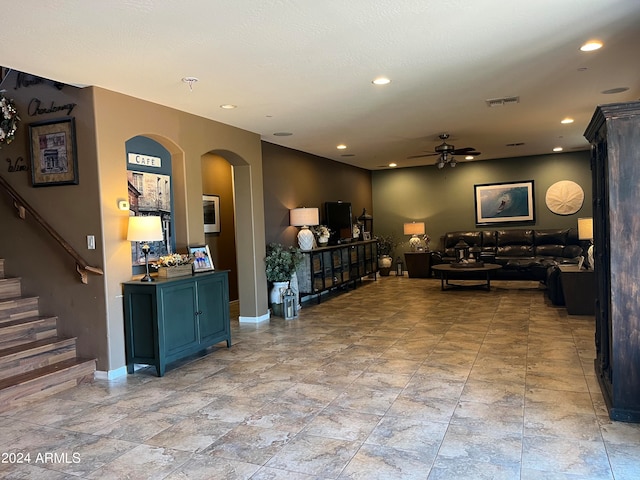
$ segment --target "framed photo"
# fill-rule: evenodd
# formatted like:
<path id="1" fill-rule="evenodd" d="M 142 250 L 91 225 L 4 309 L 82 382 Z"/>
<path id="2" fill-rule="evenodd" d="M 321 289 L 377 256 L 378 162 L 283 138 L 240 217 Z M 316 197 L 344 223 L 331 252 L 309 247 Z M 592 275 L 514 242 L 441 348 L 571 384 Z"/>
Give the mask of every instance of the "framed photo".
<path id="1" fill-rule="evenodd" d="M 33 186 L 78 185 L 78 175 L 77 154 L 75 132 L 75 118 L 66 118 L 29 124 L 30 149 L 31 153 L 31 173 Z"/>
<path id="2" fill-rule="evenodd" d="M 371 232 L 363 232 L 363 240 L 371 240 Z"/>
<path id="3" fill-rule="evenodd" d="M 204 233 L 220 233 L 221 229 L 220 222 L 220 197 L 217 195 L 203 195 Z"/>
<path id="4" fill-rule="evenodd" d="M 517 182 L 475 185 L 475 200 L 476 226 L 517 222 L 518 223 L 535 223 L 534 202 L 534 184 L 533 180 Z"/>
<path id="5" fill-rule="evenodd" d="M 214 270 L 214 265 L 211 257 L 210 250 L 208 245 L 202 245 L 200 246 L 193 246 L 189 247 L 189 256 L 194 257 L 193 266 L 193 272 L 196 273 Z"/>

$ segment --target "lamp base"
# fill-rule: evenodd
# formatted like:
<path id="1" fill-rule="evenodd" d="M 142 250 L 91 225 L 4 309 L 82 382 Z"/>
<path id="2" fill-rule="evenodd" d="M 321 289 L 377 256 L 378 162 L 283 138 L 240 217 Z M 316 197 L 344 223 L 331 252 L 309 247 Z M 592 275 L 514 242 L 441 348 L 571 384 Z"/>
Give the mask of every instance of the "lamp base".
<path id="1" fill-rule="evenodd" d="M 414 234 L 409 240 L 409 244 L 412 251 L 414 252 L 418 250 L 422 243 L 420 239 L 417 235 Z"/>
<path id="2" fill-rule="evenodd" d="M 313 250 L 315 243 L 315 237 L 312 231 L 307 226 L 303 226 L 298 233 L 297 237 L 299 248 L 302 250 Z"/>
<path id="3" fill-rule="evenodd" d="M 142 249 L 145 259 L 146 274 L 142 277 L 140 281 L 143 282 L 152 282 L 156 280 L 150 275 L 149 268 L 148 255 L 150 250 L 147 244 Z"/>

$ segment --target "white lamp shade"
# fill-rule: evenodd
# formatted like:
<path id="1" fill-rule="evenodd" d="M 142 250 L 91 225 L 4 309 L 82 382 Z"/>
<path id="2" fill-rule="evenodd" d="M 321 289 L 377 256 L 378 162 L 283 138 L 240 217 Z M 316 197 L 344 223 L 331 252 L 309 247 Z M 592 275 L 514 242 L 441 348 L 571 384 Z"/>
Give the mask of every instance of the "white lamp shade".
<path id="1" fill-rule="evenodd" d="M 319 215 L 318 208 L 296 208 L 290 210 L 290 225 L 299 227 L 306 226 L 314 226 L 319 224 Z"/>
<path id="2" fill-rule="evenodd" d="M 131 216 L 129 219 L 127 240 L 133 242 L 161 241 L 164 239 L 163 234 L 161 220 L 160 216 Z"/>
<path id="3" fill-rule="evenodd" d="M 579 240 L 593 240 L 593 218 L 578 218 L 578 236 Z"/>
<path id="4" fill-rule="evenodd" d="M 410 223 L 404 223 L 404 235 L 423 235 L 425 232 L 425 226 L 424 222 L 414 222 Z"/>

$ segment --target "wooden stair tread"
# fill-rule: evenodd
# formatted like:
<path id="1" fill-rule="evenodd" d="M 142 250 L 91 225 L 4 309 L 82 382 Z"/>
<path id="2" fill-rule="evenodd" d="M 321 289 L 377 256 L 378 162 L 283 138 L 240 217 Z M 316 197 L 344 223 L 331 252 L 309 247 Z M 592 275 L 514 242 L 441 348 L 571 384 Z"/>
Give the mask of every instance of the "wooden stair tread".
<path id="1" fill-rule="evenodd" d="M 36 315 L 38 316 L 33 316 L 5 321 L 4 322 L 0 320 L 0 330 L 5 327 L 9 327 L 22 325 L 30 323 L 43 321 L 50 320 L 56 320 L 57 318 L 56 316 L 48 315 Z"/>
<path id="2" fill-rule="evenodd" d="M 95 360 L 93 359 L 81 358 L 77 357 L 72 359 L 66 360 L 14 376 L 0 381 L 0 390 L 6 389 L 33 381 L 40 381 L 45 377 L 55 374 L 57 372 L 77 366 L 93 363 L 93 370 L 95 370 Z"/>
<path id="3" fill-rule="evenodd" d="M 15 346 L 2 349 L 0 349 L 0 358 L 10 356 L 23 351 L 39 349 L 41 347 L 57 343 L 65 343 L 77 341 L 75 337 L 61 337 L 55 336 Z"/>

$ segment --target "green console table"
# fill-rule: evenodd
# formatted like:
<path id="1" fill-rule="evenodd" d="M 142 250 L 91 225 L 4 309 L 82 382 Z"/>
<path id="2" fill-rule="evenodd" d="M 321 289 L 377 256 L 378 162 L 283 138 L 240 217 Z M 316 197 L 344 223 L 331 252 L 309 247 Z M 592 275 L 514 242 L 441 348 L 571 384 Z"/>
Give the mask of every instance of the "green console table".
<path id="1" fill-rule="evenodd" d="M 155 365 L 158 376 L 164 375 L 167 364 L 202 351 L 219 342 L 226 341 L 227 347 L 231 346 L 228 279 L 228 271 L 217 271 L 188 276 L 165 279 L 158 278 L 153 282 L 128 281 L 123 284 L 124 291 L 126 360 L 128 373 L 133 373 L 135 364 Z"/>

